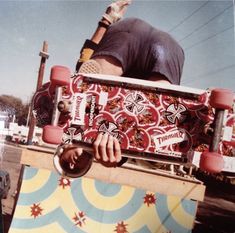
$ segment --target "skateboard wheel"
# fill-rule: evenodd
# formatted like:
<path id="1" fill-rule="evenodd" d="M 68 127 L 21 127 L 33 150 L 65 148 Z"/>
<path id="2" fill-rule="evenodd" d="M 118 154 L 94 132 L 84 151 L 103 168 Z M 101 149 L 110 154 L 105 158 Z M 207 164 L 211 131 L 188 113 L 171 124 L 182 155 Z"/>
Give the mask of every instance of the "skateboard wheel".
<path id="1" fill-rule="evenodd" d="M 203 152 L 200 159 L 200 169 L 207 172 L 214 173 L 220 173 L 222 170 L 224 166 L 224 162 L 223 157 L 222 155 L 216 152 Z"/>
<path id="2" fill-rule="evenodd" d="M 59 102 L 57 107 L 60 112 L 64 113 L 69 111 L 69 102 L 65 101 L 61 101 Z"/>
<path id="3" fill-rule="evenodd" d="M 45 142 L 51 144 L 60 144 L 62 141 L 63 133 L 63 129 L 61 127 L 57 126 L 48 125 L 43 128 L 42 139 Z"/>
<path id="4" fill-rule="evenodd" d="M 211 92 L 210 101 L 210 105 L 215 108 L 224 109 L 228 109 L 232 108 L 233 102 L 233 92 L 231 90 L 225 89 L 213 89 Z"/>
<path id="5" fill-rule="evenodd" d="M 52 83 L 53 84 L 59 86 L 68 86 L 70 84 L 70 80 L 71 74 L 70 69 L 64 66 L 62 66 L 56 65 L 58 66 L 53 66 L 51 69 L 50 79 Z"/>

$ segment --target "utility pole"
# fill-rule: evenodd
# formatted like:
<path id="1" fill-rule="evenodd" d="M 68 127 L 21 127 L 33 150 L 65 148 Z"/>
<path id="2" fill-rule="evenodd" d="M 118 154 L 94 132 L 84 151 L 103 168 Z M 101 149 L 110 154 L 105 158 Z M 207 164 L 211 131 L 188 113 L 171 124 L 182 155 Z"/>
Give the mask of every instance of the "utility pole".
<path id="1" fill-rule="evenodd" d="M 3 218 L 2 203 L 2 195 L 0 192 L 0 233 L 4 233 L 4 225 Z"/>
<path id="2" fill-rule="evenodd" d="M 41 60 L 38 75 L 36 90 L 37 91 L 42 87 L 43 81 L 44 72 L 45 68 L 46 60 L 47 59 L 49 58 L 48 49 L 48 43 L 45 41 L 44 40 L 42 51 L 40 51 L 39 55 L 41 58 Z M 36 120 L 33 115 L 32 107 L 31 105 L 30 112 L 30 120 L 28 136 L 27 143 L 29 145 L 33 144 L 32 143 L 33 136 L 34 132 L 34 129 L 36 124 Z"/>

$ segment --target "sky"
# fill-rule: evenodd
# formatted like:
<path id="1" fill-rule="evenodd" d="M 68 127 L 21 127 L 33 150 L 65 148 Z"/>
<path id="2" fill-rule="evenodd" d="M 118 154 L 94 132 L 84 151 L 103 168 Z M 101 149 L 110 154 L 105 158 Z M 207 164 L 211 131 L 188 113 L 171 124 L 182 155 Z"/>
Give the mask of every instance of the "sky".
<path id="1" fill-rule="evenodd" d="M 48 52 L 50 56 L 46 63 L 44 82 L 49 80 L 50 68 L 55 65 L 63 65 L 69 67 L 74 73 L 76 62 L 79 56 L 80 50 L 85 40 L 91 37 L 96 28 L 97 24 L 110 1 L 96 0 L 58 1 L 18 1 L 6 1 L 2 0 L 0 6 L 0 95 L 5 94 L 21 98 L 25 102 L 30 101 L 32 95 L 35 91 L 40 61 L 39 53 L 42 48 L 43 41 L 48 41 Z M 185 63 L 182 78 L 181 85 L 203 89 L 214 87 L 228 88 L 235 91 L 235 56 L 234 3 L 232 0 L 226 1 L 183 1 L 133 0 L 124 17 L 134 17 L 141 18 L 157 28 L 170 33 L 180 44 L 183 48 L 185 52 Z"/>

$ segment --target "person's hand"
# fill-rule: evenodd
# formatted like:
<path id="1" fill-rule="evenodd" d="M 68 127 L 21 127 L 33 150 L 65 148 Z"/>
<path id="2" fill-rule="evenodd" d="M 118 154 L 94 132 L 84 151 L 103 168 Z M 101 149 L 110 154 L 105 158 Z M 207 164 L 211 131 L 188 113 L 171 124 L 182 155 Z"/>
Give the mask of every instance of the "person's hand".
<path id="1" fill-rule="evenodd" d="M 61 159 L 62 161 L 70 164 L 70 166 L 74 166 L 77 162 L 79 158 L 82 154 L 83 153 L 83 149 L 69 144 L 64 147 L 63 146 L 63 151 L 61 155 Z"/>
<path id="2" fill-rule="evenodd" d="M 80 177 L 86 174 L 89 169 L 90 169 L 93 159 L 93 155 L 87 152 L 81 148 L 76 146 L 76 144 L 66 144 L 58 148 L 57 155 L 58 157 L 59 155 L 59 163 L 55 162 L 55 166 L 61 173 L 62 174 L 61 170 L 63 170 L 64 173 L 65 171 L 66 176 L 73 177 Z M 54 161 L 58 161 L 56 160 L 58 159 L 54 160 Z"/>
<path id="3" fill-rule="evenodd" d="M 118 139 L 106 133 L 105 134 L 101 133 L 97 136 L 97 137 L 93 144 L 94 151 L 94 155 L 97 161 L 101 162 L 103 165 L 108 166 L 116 166 L 121 160 L 121 150 L 120 145 Z"/>
<path id="4" fill-rule="evenodd" d="M 132 0 L 118 0 L 110 4 L 106 10 L 105 15 L 104 13 L 103 18 L 109 22 L 111 24 L 115 23 L 116 22 L 122 18 L 126 10 L 128 5 L 130 5 Z"/>

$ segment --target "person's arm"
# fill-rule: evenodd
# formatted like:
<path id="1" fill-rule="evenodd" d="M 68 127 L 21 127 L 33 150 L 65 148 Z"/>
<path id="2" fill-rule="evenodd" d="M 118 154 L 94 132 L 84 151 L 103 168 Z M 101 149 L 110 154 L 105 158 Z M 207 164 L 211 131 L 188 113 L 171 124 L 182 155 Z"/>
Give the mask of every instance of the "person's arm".
<path id="1" fill-rule="evenodd" d="M 80 52 L 80 57 L 76 65 L 76 70 L 78 73 L 79 69 L 83 63 L 89 60 L 96 49 L 99 43 L 103 37 L 109 26 L 110 25 L 108 21 L 102 18 L 100 22 L 99 20 L 98 26 L 95 32 L 89 41 L 87 38 Z"/>
<path id="2" fill-rule="evenodd" d="M 104 18 L 103 18 L 99 21 L 98 26 L 95 32 L 91 38 L 91 41 L 97 44 L 99 44 L 99 43 L 103 37 L 108 28 L 111 24 L 111 23 Z"/>
<path id="3" fill-rule="evenodd" d="M 131 2 L 131 0 L 117 0 L 111 4 L 107 7 L 106 11 L 99 22 L 95 32 L 91 38 L 90 40 L 86 40 L 82 48 L 80 53 L 80 57 L 76 65 L 76 71 L 78 72 L 80 67 L 84 62 L 89 60 L 96 49 L 99 43 L 110 25 L 120 20 L 123 16 L 125 12 L 127 7 Z"/>

